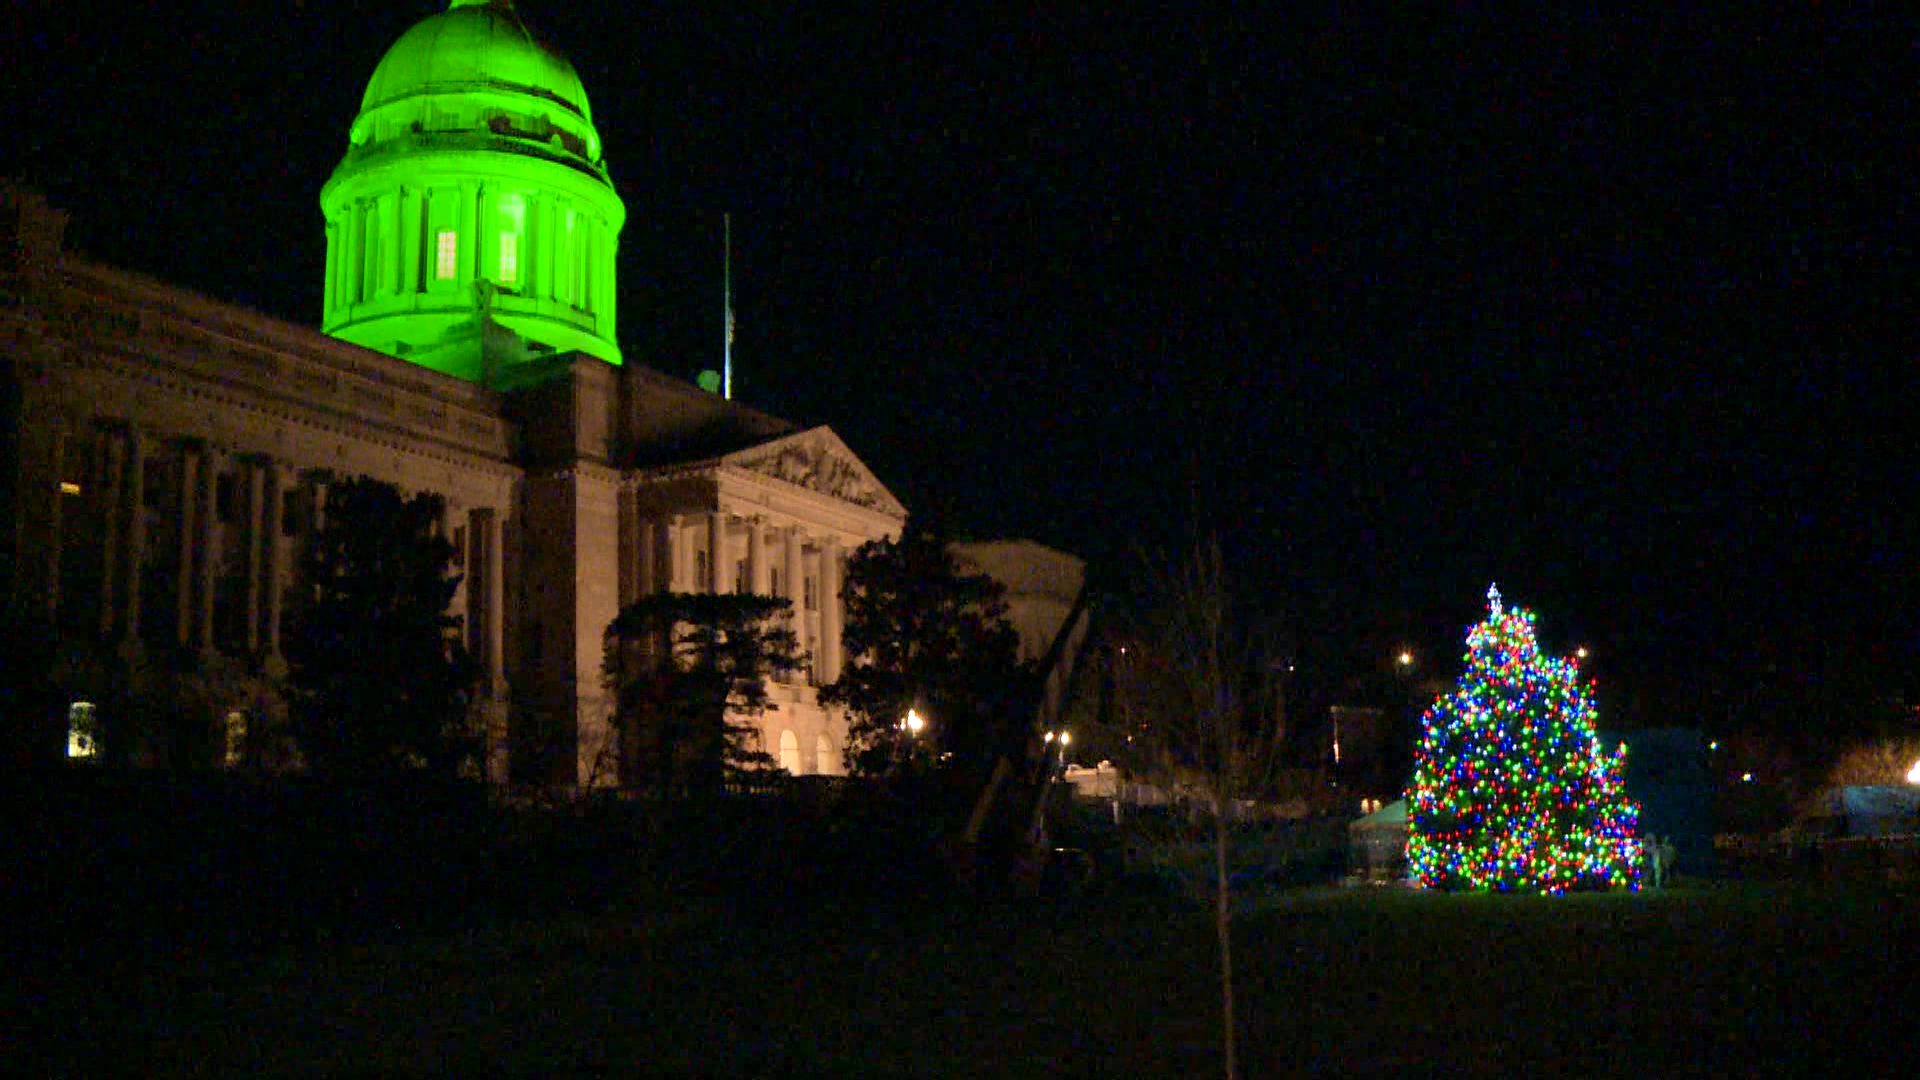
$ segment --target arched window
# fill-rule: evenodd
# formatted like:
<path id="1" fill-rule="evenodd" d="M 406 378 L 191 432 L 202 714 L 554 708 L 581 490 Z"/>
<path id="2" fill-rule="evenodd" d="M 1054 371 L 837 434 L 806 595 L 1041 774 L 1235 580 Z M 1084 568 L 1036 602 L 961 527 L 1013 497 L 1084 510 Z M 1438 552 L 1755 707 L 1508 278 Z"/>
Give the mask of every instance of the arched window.
<path id="1" fill-rule="evenodd" d="M 841 763 L 832 743 L 824 733 L 816 737 L 816 756 L 817 772 L 824 775 L 838 775 L 841 770 Z"/>
<path id="2" fill-rule="evenodd" d="M 802 774 L 798 740 L 791 728 L 782 732 L 780 740 L 779 761 L 781 768 L 794 775 Z"/>

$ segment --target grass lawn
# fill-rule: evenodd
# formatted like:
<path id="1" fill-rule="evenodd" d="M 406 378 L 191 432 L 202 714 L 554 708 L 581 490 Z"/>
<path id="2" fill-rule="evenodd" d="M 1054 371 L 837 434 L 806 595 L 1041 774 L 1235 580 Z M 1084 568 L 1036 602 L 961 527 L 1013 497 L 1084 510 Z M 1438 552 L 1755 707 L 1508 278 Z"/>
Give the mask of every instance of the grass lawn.
<path id="1" fill-rule="evenodd" d="M 6 1073 L 61 1074 L 109 1067 L 147 1075 L 680 1073 L 706 1075 L 1217 1076 L 1215 959 L 1205 914 L 1170 901 L 1130 898 L 909 908 L 759 899 L 664 898 L 646 910 L 464 931 L 285 946 L 252 954 L 145 946 L 79 951 L 15 968 L 6 985 Z M 1255 905 L 1237 924 L 1246 1075 L 1909 1075 L 1920 933 L 1913 895 L 1730 884 L 1647 896 L 1453 897 L 1374 889 L 1286 893 Z"/>

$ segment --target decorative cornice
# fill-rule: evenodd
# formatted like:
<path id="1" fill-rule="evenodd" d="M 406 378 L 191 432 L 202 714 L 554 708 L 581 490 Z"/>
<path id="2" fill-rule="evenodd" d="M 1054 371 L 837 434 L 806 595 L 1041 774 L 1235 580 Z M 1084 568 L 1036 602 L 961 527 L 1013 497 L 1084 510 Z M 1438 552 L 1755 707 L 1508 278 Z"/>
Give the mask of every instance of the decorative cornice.
<path id="1" fill-rule="evenodd" d="M 378 447 L 501 479 L 523 475 L 519 466 L 483 452 L 433 439 L 425 439 L 381 423 L 324 410 L 294 407 L 281 400 L 261 398 L 257 393 L 190 375 L 185 376 L 152 366 L 151 359 L 135 356 L 122 357 L 96 350 L 76 350 L 63 366 L 66 371 L 88 369 L 224 408 L 288 423 L 350 440 L 365 446 Z M 160 437 L 164 433 L 142 420 L 145 435 Z"/>

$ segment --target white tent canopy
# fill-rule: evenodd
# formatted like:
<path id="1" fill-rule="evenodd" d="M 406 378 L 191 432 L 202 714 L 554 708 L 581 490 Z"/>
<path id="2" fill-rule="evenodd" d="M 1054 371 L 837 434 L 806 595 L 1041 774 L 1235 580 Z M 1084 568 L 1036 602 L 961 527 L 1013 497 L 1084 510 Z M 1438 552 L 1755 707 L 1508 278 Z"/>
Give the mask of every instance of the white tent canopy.
<path id="1" fill-rule="evenodd" d="M 1392 877 L 1404 874 L 1407 836 L 1407 801 L 1400 799 L 1348 824 L 1353 869 L 1373 878 Z"/>

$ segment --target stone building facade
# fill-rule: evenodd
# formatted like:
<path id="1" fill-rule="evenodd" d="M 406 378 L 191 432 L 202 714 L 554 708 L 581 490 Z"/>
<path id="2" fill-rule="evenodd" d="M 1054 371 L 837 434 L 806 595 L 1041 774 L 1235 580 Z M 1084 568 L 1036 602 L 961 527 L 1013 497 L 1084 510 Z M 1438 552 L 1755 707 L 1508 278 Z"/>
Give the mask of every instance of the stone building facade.
<path id="1" fill-rule="evenodd" d="M 507 0 L 458 0 L 396 43 L 370 88 L 346 158 L 323 198 L 329 241 L 326 334 L 87 260 L 63 249 L 64 216 L 27 189 L 0 187 L 0 382 L 11 430 L 5 449 L 9 618 L 134 649 L 187 647 L 271 672 L 282 648 L 282 600 L 302 537 L 324 518 L 328 484 L 359 474 L 441 497 L 463 584 L 453 603 L 487 683 L 490 776 L 551 785 L 609 781 L 609 702 L 600 681 L 604 630 L 621 606 L 650 591 L 751 591 L 788 597 L 811 666 L 804 678 L 774 687 L 773 708 L 757 719 L 765 749 L 794 773 L 839 772 L 846 724 L 814 699 L 842 665 L 839 587 L 848 551 L 900 531 L 907 511 L 828 427 L 802 428 L 651 370 L 623 363 L 612 337 L 612 258 L 620 217 L 577 78 L 565 61 L 527 34 Z M 525 213 L 501 216 L 508 194 Z M 448 229 L 431 227 L 445 199 Z M 577 248 L 564 232 L 576 212 Z"/>

